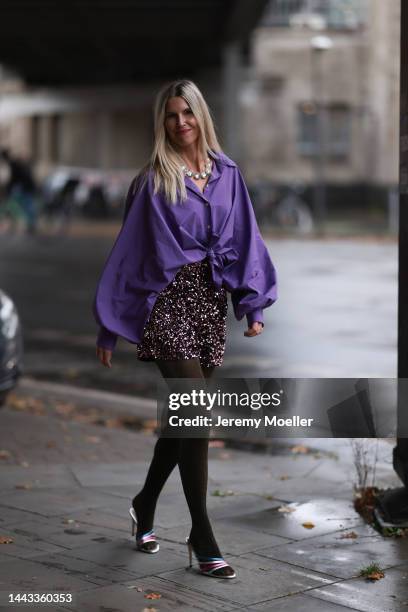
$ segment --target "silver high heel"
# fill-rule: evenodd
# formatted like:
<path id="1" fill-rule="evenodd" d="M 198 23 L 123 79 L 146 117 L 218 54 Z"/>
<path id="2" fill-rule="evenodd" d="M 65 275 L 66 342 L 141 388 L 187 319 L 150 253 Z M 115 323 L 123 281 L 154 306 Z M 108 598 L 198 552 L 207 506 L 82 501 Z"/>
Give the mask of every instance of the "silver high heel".
<path id="1" fill-rule="evenodd" d="M 236 577 L 236 574 L 232 567 L 221 557 L 207 557 L 197 554 L 194 550 L 193 546 L 188 537 L 187 536 L 186 540 L 189 556 L 189 567 L 192 568 L 192 560 L 193 552 L 199 564 L 199 569 L 201 574 L 208 576 L 223 579 L 232 579 Z M 220 569 L 226 567 L 230 567 L 234 573 L 229 575 L 219 574 L 214 573 Z"/>
<path id="2" fill-rule="evenodd" d="M 143 552 L 151 554 L 157 553 L 159 550 L 159 545 L 156 541 L 156 537 L 153 530 L 151 530 L 139 536 L 136 536 L 136 543 L 137 549 Z M 133 507 L 130 507 L 129 512 L 131 516 L 131 530 L 132 538 L 135 534 L 135 528 L 137 525 L 137 520 L 135 511 Z M 150 544 L 154 542 L 154 545 Z"/>

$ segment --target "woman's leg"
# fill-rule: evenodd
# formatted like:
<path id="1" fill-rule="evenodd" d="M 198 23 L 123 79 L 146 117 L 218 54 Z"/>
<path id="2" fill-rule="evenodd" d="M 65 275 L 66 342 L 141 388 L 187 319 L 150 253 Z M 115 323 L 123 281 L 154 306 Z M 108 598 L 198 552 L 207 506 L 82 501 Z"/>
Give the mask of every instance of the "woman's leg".
<path id="1" fill-rule="evenodd" d="M 192 528 L 190 534 L 190 540 L 196 552 L 202 557 L 222 557 L 214 536 L 207 511 L 208 455 L 209 437 L 203 438 L 181 438 L 179 450 L 179 469 L 186 500 L 190 511 L 192 522 Z M 165 378 L 210 378 L 215 368 L 201 366 L 198 359 L 173 362 L 166 362 L 158 364 Z M 230 566 L 216 570 L 215 575 L 230 575 L 234 573 Z"/>
<path id="2" fill-rule="evenodd" d="M 179 460 L 181 438 L 175 438 L 159 437 L 155 445 L 153 456 L 143 488 L 133 500 L 133 505 L 138 519 L 137 530 L 137 537 L 149 531 L 153 528 L 154 515 L 159 495 L 165 483 Z M 203 374 L 208 379 L 216 367 L 201 368 L 197 359 L 187 360 L 170 361 L 158 360 L 156 362 L 164 378 L 202 378 Z"/>

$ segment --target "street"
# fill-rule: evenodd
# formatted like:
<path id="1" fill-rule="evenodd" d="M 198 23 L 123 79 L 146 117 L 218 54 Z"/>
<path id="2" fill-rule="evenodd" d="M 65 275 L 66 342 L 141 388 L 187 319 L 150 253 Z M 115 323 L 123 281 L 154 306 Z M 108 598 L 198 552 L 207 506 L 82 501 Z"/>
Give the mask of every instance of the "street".
<path id="1" fill-rule="evenodd" d="M 259 337 L 247 338 L 243 335 L 246 328 L 245 321 L 235 321 L 230 303 L 225 361 L 216 374 L 223 377 L 396 377 L 397 305 L 397 247 L 394 242 L 367 240 L 280 240 L 268 240 L 269 251 L 278 273 L 279 299 L 273 306 L 265 310 L 265 329 Z M 115 237 L 115 228 L 106 236 L 84 231 L 65 238 L 14 236 L 2 237 L 0 251 L 0 285 L 15 300 L 23 323 L 25 343 L 25 375 L 40 379 L 153 397 L 157 375 L 155 364 L 136 361 L 134 346 L 120 339 L 113 360 L 113 368 L 108 371 L 95 358 L 95 341 L 97 330 L 91 311 L 92 300 L 98 277 Z"/>

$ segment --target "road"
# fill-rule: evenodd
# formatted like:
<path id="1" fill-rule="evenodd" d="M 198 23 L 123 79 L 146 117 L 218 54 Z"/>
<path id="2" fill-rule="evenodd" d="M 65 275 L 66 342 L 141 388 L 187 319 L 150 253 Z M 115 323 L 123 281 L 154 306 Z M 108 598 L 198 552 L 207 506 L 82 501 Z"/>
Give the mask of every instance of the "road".
<path id="1" fill-rule="evenodd" d="M 397 243 L 371 240 L 296 240 L 281 239 L 266 241 L 278 273 L 280 299 L 265 312 L 265 328 L 261 336 L 247 339 L 243 334 L 246 328 L 244 321 L 236 322 L 229 303 L 227 347 L 223 366 L 216 372 L 219 377 L 396 377 L 397 307 Z M 114 240 L 114 235 L 95 235 L 91 232 L 78 232 L 73 236 L 62 238 L 49 237 L 2 236 L 0 244 L 0 286 L 15 300 L 24 326 L 26 375 L 51 381 L 70 382 L 84 386 L 154 396 L 157 377 L 156 367 L 153 363 L 144 364 L 136 360 L 134 346 L 120 340 L 114 356 L 114 367 L 109 371 L 97 362 L 94 353 L 96 329 L 91 310 L 92 299 L 98 276 Z"/>

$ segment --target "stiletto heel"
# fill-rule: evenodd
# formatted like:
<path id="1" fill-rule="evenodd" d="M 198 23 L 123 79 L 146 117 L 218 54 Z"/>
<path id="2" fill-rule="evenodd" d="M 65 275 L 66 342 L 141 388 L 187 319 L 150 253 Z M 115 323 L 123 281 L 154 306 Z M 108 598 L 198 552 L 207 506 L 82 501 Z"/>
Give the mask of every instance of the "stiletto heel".
<path id="1" fill-rule="evenodd" d="M 151 554 L 157 553 L 159 550 L 159 545 L 156 541 L 156 537 L 153 530 L 151 530 L 139 536 L 136 535 L 136 543 L 137 549 L 143 552 Z M 135 511 L 133 505 L 129 510 L 132 522 L 131 529 L 133 538 L 135 531 L 135 527 L 137 524 L 137 520 Z"/>
<path id="2" fill-rule="evenodd" d="M 192 568 L 192 555 L 193 551 L 198 562 L 200 573 L 207 576 L 223 579 L 232 579 L 236 577 L 236 574 L 232 567 L 221 557 L 209 557 L 198 555 L 194 548 L 188 536 L 186 539 L 189 555 L 189 567 Z M 228 574 L 218 573 L 215 572 L 227 567 L 231 569 L 232 573 Z"/>
<path id="3" fill-rule="evenodd" d="M 187 536 L 186 541 L 188 549 L 189 557 L 189 566 L 191 569 L 192 565 L 192 546 L 190 542 L 189 543 L 189 539 Z"/>

